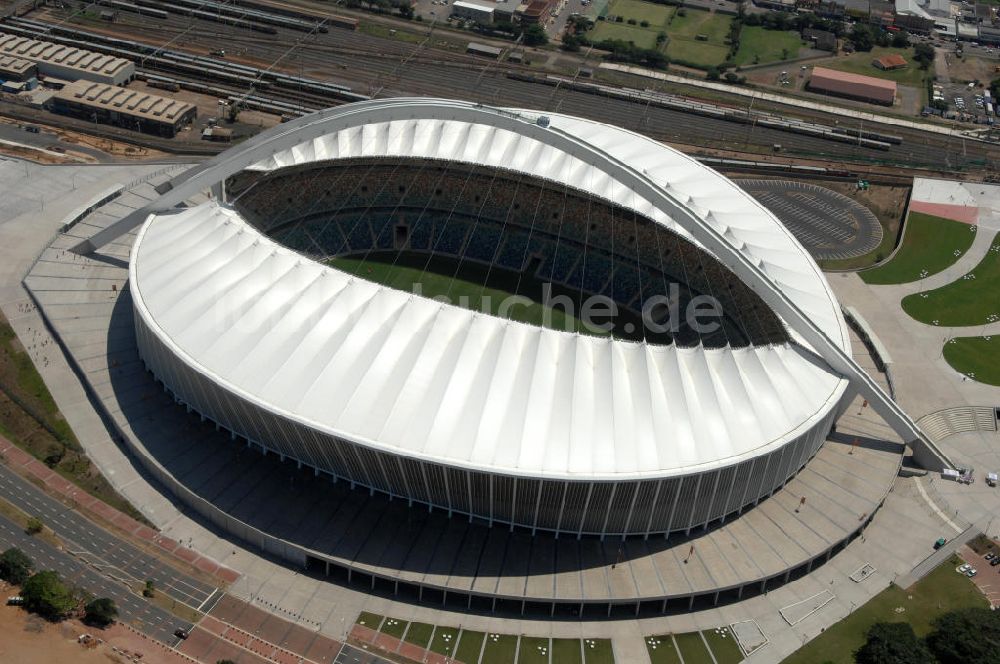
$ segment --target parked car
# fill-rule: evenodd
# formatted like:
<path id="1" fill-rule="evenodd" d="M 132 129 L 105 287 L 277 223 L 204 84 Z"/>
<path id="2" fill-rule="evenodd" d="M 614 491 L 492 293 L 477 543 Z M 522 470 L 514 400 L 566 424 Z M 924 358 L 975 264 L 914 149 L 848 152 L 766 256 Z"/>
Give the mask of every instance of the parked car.
<path id="1" fill-rule="evenodd" d="M 992 552 L 987 552 L 984 557 L 986 561 L 992 561 L 995 557 L 996 559 L 996 554 Z"/>
<path id="2" fill-rule="evenodd" d="M 178 628 L 179 629 L 174 630 L 173 635 L 183 640 L 188 638 L 188 632 L 182 629 Z"/>
<path id="3" fill-rule="evenodd" d="M 942 537 L 942 538 L 937 539 L 934 544 L 934 548 L 935 550 L 939 549 L 946 544 L 946 539 Z"/>
<path id="4" fill-rule="evenodd" d="M 995 566 L 1000 565 L 1000 557 L 995 557 L 994 559 L 990 561 L 990 566 Z"/>

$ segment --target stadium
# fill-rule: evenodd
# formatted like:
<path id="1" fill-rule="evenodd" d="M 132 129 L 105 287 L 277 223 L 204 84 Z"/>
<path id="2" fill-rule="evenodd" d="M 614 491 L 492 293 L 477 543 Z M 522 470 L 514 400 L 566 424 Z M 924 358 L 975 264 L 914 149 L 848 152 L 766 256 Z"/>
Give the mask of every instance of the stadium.
<path id="1" fill-rule="evenodd" d="M 851 360 L 849 332 L 836 299 L 814 261 L 773 215 L 723 176 L 670 148 L 624 129 L 572 117 L 438 100 L 395 99 L 353 104 L 283 124 L 202 165 L 139 215 L 124 219 L 87 241 L 91 249 L 142 223 L 132 249 L 129 274 L 139 356 L 177 402 L 255 446 L 340 481 L 488 523 L 575 535 L 640 535 L 683 532 L 724 520 L 782 487 L 820 448 L 838 417 L 858 392 L 883 409 L 895 429 L 911 424 Z M 703 327 L 682 316 L 707 298 L 716 304 L 717 323 Z M 583 315 L 595 299 L 612 311 L 597 330 Z M 215 196 L 197 203 L 192 194 L 210 187 Z"/>

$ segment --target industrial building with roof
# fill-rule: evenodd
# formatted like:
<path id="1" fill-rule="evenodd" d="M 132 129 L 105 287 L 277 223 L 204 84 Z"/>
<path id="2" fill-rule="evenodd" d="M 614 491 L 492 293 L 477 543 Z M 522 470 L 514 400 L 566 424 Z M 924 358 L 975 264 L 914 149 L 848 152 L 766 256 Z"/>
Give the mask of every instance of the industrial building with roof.
<path id="1" fill-rule="evenodd" d="M 891 106 L 895 101 L 897 87 L 895 82 L 853 73 L 839 71 L 821 67 L 813 67 L 808 85 L 808 89 L 815 92 L 877 104 Z"/>
<path id="2" fill-rule="evenodd" d="M 452 5 L 452 15 L 461 18 L 467 19 L 483 25 L 491 25 L 494 21 L 494 7 L 479 4 L 462 0 L 456 0 Z"/>
<path id="3" fill-rule="evenodd" d="M 876 58 L 872 62 L 873 66 L 884 71 L 890 71 L 904 68 L 908 66 L 907 60 L 899 54 L 893 53 Z"/>
<path id="4" fill-rule="evenodd" d="M 37 66 L 31 61 L 20 58 L 7 55 L 0 55 L 0 79 L 7 81 L 24 81 L 37 76 L 38 70 Z"/>
<path id="5" fill-rule="evenodd" d="M 135 75 L 135 64 L 125 59 L 69 46 L 31 39 L 10 34 L 0 33 L 0 54 L 34 62 L 39 74 L 65 80 L 76 80 L 81 79 L 113 85 L 122 85 L 132 80 Z"/>
<path id="6" fill-rule="evenodd" d="M 191 123 L 197 115 L 197 107 L 193 104 L 145 92 L 83 80 L 78 80 L 65 86 L 54 94 L 50 102 L 51 111 L 96 122 L 111 124 L 151 134 L 172 138 L 185 126 Z"/>
<path id="7" fill-rule="evenodd" d="M 787 482 L 816 453 L 850 400 L 859 392 L 927 459 L 918 428 L 851 358 L 849 334 L 839 305 L 816 263 L 773 215 L 730 181 L 670 147 L 619 128 L 577 118 L 429 98 L 363 102 L 314 114 L 253 138 L 206 163 L 158 199 L 81 243 L 78 252 L 103 244 L 139 225 L 128 269 L 138 351 L 146 366 L 176 400 L 249 444 L 312 468 L 314 473 L 488 523 L 578 535 L 650 535 L 704 527 L 759 501 Z M 655 333 L 615 327 L 608 335 L 562 330 L 424 297 L 371 277 L 379 265 L 414 265 L 447 279 L 459 272 L 483 287 L 496 282 L 549 285 L 560 293 L 610 299 L 630 322 L 649 312 L 660 323 L 662 311 L 646 304 L 669 301 L 682 309 L 709 294 L 720 306 L 718 326 L 704 330 L 684 321 Z M 214 199 L 187 207 L 175 207 L 209 187 Z M 361 266 L 352 273 L 336 261 L 344 258 Z"/>

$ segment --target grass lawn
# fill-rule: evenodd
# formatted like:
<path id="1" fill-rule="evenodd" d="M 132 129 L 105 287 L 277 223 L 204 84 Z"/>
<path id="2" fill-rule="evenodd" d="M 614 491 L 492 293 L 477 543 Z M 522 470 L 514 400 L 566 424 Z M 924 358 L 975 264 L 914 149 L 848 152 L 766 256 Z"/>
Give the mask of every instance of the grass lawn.
<path id="1" fill-rule="evenodd" d="M 864 644 L 866 631 L 876 622 L 907 622 L 921 638 L 931 631 L 931 623 L 937 616 L 952 610 L 969 607 L 988 607 L 987 601 L 970 580 L 953 570 L 961 562 L 955 555 L 909 589 L 905 590 L 893 585 L 856 610 L 851 615 L 830 627 L 825 632 L 784 660 L 783 664 L 814 664 L 818 662 L 830 662 L 834 664 L 853 664 L 853 652 Z"/>
<path id="2" fill-rule="evenodd" d="M 549 638 L 527 637 L 522 636 L 520 642 L 517 660 L 518 664 L 549 664 Z"/>
<path id="3" fill-rule="evenodd" d="M 681 660 L 670 634 L 654 636 L 646 638 L 647 651 L 652 664 L 681 664 Z"/>
<path id="4" fill-rule="evenodd" d="M 690 40 L 672 40 L 668 43 L 667 50 L 668 57 L 679 62 L 687 63 L 707 68 L 721 64 L 725 59 L 728 52 L 728 47 Z"/>
<path id="5" fill-rule="evenodd" d="M 559 664 L 582 664 L 581 643 L 579 639 L 552 639 L 551 644 L 552 662 Z"/>
<path id="6" fill-rule="evenodd" d="M 435 631 L 428 649 L 436 653 L 447 656 L 453 656 L 456 643 L 458 642 L 459 630 L 455 628 L 438 626 Z"/>
<path id="7" fill-rule="evenodd" d="M 515 661 L 515 655 L 517 648 L 518 635 L 490 633 L 486 635 L 486 641 L 482 655 L 481 664 L 513 664 Z"/>
<path id="8" fill-rule="evenodd" d="M 130 503 L 119 494 L 92 463 L 77 440 L 28 354 L 5 318 L 0 313 L 0 385 L 4 386 L 0 394 L 0 432 L 17 446 L 37 459 L 46 463 L 61 476 L 90 494 L 146 525 L 151 525 Z"/>
<path id="9" fill-rule="evenodd" d="M 707 66 L 719 65 L 729 52 L 724 40 L 728 37 L 732 17 L 686 7 L 684 16 L 676 15 L 666 30 L 670 38 L 667 48 L 667 54 L 670 58 Z M 700 34 L 708 38 L 704 41 L 700 41 L 695 38 Z"/>
<path id="10" fill-rule="evenodd" d="M 381 633 L 400 639 L 402 639 L 408 625 L 408 622 L 389 617 L 387 617 L 383 622 L 380 629 Z"/>
<path id="11" fill-rule="evenodd" d="M 803 43 L 798 32 L 788 31 L 768 30 L 760 26 L 744 26 L 741 31 L 740 40 L 740 46 L 733 61 L 737 65 L 747 65 L 771 62 L 797 57 Z M 782 58 L 786 49 L 788 53 L 787 58 Z"/>
<path id="12" fill-rule="evenodd" d="M 704 643 L 699 632 L 688 632 L 674 635 L 681 655 L 685 664 L 714 664 L 713 660 Z"/>
<path id="13" fill-rule="evenodd" d="M 623 16 L 626 21 L 631 18 L 639 22 L 644 20 L 650 22 L 650 28 L 662 29 L 675 11 L 674 7 L 638 0 L 611 0 L 608 5 L 607 16 Z"/>
<path id="14" fill-rule="evenodd" d="M 636 0 L 613 0 L 608 4 L 607 17 L 622 16 L 625 22 L 597 21 L 588 36 L 594 42 L 610 39 L 633 42 L 637 47 L 651 49 L 656 47 L 656 38 L 659 32 L 667 30 L 667 22 L 675 11 L 674 7 Z M 650 24 L 647 28 L 638 24 L 644 20 Z M 637 24 L 631 25 L 626 22 L 633 18 Z"/>
<path id="15" fill-rule="evenodd" d="M 504 270 L 494 269 L 489 272 L 489 286 L 484 288 L 478 279 L 485 277 L 471 271 L 486 269 L 473 264 L 465 263 L 459 277 L 453 277 L 455 268 L 448 264 L 432 267 L 437 271 L 423 270 L 424 258 L 417 256 L 408 256 L 394 264 L 379 261 L 373 255 L 366 259 L 343 257 L 331 259 L 328 264 L 341 270 L 405 292 L 415 292 L 415 286 L 419 283 L 421 295 L 428 298 L 445 297 L 452 303 L 472 310 L 498 315 L 505 302 L 509 302 L 513 292 L 520 286 L 520 294 L 530 299 L 531 303 L 517 303 L 507 308 L 507 316 L 513 320 L 558 330 L 588 332 L 580 321 L 571 315 L 561 306 L 553 308 L 541 305 L 541 293 L 528 292 L 527 280 L 518 281 L 515 273 L 504 274 Z M 589 331 L 593 334 L 601 335 L 600 331 Z"/>
<path id="16" fill-rule="evenodd" d="M 874 47 L 871 52 L 860 52 L 845 56 L 839 56 L 824 60 L 816 60 L 814 65 L 894 81 L 900 84 L 922 89 L 928 72 L 921 70 L 913 61 L 913 49 L 909 48 Z M 910 63 L 908 67 L 902 69 L 890 71 L 882 71 L 871 64 L 877 58 L 891 54 L 898 54 L 902 56 Z"/>
<path id="17" fill-rule="evenodd" d="M 466 630 L 462 630 L 459 639 L 457 652 L 455 654 L 456 659 L 464 662 L 471 663 L 478 662 L 480 653 L 485 635 L 483 632 Z"/>
<path id="18" fill-rule="evenodd" d="M 383 616 L 369 612 L 364 611 L 359 614 L 356 623 L 377 631 L 383 619 Z"/>
<path id="19" fill-rule="evenodd" d="M 886 264 L 858 273 L 865 282 L 873 285 L 907 283 L 940 272 L 956 262 L 960 256 L 966 252 L 974 239 L 976 226 L 921 213 L 909 213 L 903 233 L 902 244 L 897 252 Z"/>
<path id="20" fill-rule="evenodd" d="M 925 292 L 908 295 L 902 301 L 902 307 L 913 318 L 924 323 L 945 326 L 964 326 L 979 325 L 1000 320 L 1000 298 L 997 294 L 997 287 L 1000 282 L 1000 233 L 993 240 L 990 250 L 977 266 L 964 276 L 940 288 Z"/>
<path id="21" fill-rule="evenodd" d="M 607 639 L 584 639 L 583 649 L 586 664 L 614 664 L 614 658 L 611 640 Z"/>
<path id="22" fill-rule="evenodd" d="M 735 638 L 728 627 L 723 627 L 719 633 L 714 630 L 704 630 L 703 634 L 718 664 L 737 664 L 744 659 L 742 652 L 737 643 Z"/>
<path id="23" fill-rule="evenodd" d="M 431 636 L 434 630 L 434 626 L 429 624 L 417 622 L 411 622 L 407 631 L 404 640 L 425 649 L 431 640 Z"/>
<path id="24" fill-rule="evenodd" d="M 619 40 L 633 43 L 640 48 L 650 49 L 656 47 L 656 37 L 661 28 L 651 29 L 625 23 L 618 23 L 599 21 L 587 35 L 594 43 L 606 40 Z"/>
<path id="25" fill-rule="evenodd" d="M 995 335 L 988 338 L 984 337 L 964 337 L 951 339 L 944 347 L 944 359 L 957 371 L 967 375 L 974 374 L 974 381 L 995 386 L 1000 386 L 1000 335 Z"/>

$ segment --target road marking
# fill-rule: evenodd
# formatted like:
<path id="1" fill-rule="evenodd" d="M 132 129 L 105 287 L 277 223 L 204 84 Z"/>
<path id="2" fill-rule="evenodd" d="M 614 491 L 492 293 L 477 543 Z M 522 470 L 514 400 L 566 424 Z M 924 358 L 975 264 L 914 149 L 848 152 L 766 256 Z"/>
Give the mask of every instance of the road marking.
<path id="1" fill-rule="evenodd" d="M 216 588 L 197 608 L 198 611 L 201 612 L 202 608 L 213 598 L 218 591 Z"/>
<path id="2" fill-rule="evenodd" d="M 956 533 L 960 533 L 964 530 L 954 523 L 937 505 L 929 496 L 926 492 L 919 478 L 915 479 L 918 491 L 927 503 L 942 520 L 956 531 Z"/>

